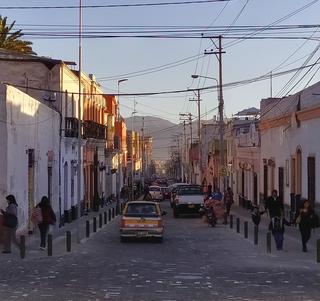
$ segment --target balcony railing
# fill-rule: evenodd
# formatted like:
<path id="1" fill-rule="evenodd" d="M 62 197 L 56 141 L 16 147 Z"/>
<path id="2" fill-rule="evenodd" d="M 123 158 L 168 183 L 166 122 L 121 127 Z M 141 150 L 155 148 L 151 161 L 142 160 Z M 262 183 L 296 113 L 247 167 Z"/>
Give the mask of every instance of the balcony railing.
<path id="1" fill-rule="evenodd" d="M 82 135 L 84 139 L 90 138 L 103 140 L 107 140 L 107 127 L 90 120 L 87 120 L 83 122 L 82 127 Z"/>
<path id="2" fill-rule="evenodd" d="M 74 138 L 78 137 L 78 119 L 73 117 L 65 117 L 65 137 L 69 137 Z"/>

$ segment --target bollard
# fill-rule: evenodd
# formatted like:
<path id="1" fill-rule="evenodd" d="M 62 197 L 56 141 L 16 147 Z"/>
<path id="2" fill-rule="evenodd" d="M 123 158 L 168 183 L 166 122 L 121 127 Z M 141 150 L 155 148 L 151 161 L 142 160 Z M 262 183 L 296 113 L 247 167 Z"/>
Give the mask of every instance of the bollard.
<path id="1" fill-rule="evenodd" d="M 104 224 L 107 224 L 107 213 L 108 212 L 104 211 Z"/>
<path id="2" fill-rule="evenodd" d="M 233 226 L 233 215 L 230 215 L 230 227 L 232 230 Z"/>
<path id="3" fill-rule="evenodd" d="M 47 247 L 47 254 L 48 256 L 52 256 L 53 253 L 52 248 L 53 247 L 52 242 L 53 239 L 52 234 L 48 234 L 47 239 L 48 240 L 47 245 L 48 249 Z"/>
<path id="4" fill-rule="evenodd" d="M 247 240 L 248 236 L 248 221 L 245 221 L 244 224 L 244 238 L 246 238 Z"/>
<path id="5" fill-rule="evenodd" d="M 96 217 L 93 217 L 93 232 L 97 232 L 97 221 Z"/>
<path id="6" fill-rule="evenodd" d="M 26 254 L 25 238 L 24 234 L 23 236 L 22 234 L 20 237 L 20 255 L 21 259 L 24 259 Z"/>
<path id="7" fill-rule="evenodd" d="M 254 228 L 254 244 L 257 245 L 258 245 L 258 226 L 255 225 Z"/>
<path id="8" fill-rule="evenodd" d="M 269 230 L 267 233 L 267 253 L 271 253 L 271 233 Z"/>
<path id="9" fill-rule="evenodd" d="M 102 228 L 102 215 L 100 212 L 99 217 L 99 228 Z"/>
<path id="10" fill-rule="evenodd" d="M 67 252 L 71 252 L 71 231 L 66 231 L 66 250 Z"/>
<path id="11" fill-rule="evenodd" d="M 113 206 L 112 211 L 112 219 L 116 218 L 115 217 L 115 208 Z"/>
<path id="12" fill-rule="evenodd" d="M 240 218 L 236 218 L 236 227 L 237 233 L 240 233 Z"/>
<path id="13" fill-rule="evenodd" d="M 90 221 L 87 220 L 86 223 L 86 237 L 88 238 L 90 235 Z"/>
<path id="14" fill-rule="evenodd" d="M 108 220 L 111 221 L 111 209 L 109 209 L 108 212 Z"/>
<path id="15" fill-rule="evenodd" d="M 320 239 L 318 239 L 317 242 L 317 262 L 320 263 Z"/>

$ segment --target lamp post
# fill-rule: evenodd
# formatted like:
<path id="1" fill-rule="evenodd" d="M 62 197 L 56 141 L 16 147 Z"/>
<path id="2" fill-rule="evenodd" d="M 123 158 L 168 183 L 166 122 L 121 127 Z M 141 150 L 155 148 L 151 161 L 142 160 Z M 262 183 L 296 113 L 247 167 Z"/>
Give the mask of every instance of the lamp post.
<path id="1" fill-rule="evenodd" d="M 135 109 L 135 107 L 136 103 L 134 99 L 134 110 L 131 115 L 131 199 L 133 202 L 134 198 L 134 169 L 133 152 L 133 136 L 134 121 L 134 117 L 137 112 Z"/>
<path id="2" fill-rule="evenodd" d="M 121 178 L 123 177 L 122 168 L 122 160 L 120 160 L 120 156 L 122 155 L 122 150 L 121 143 L 119 143 L 118 158 L 118 170 L 117 177 L 118 175 L 117 184 L 118 182 L 117 189 L 117 193 L 118 197 L 120 195 L 121 187 Z M 117 82 L 117 86 L 118 90 L 117 89 L 118 99 L 118 107 L 117 118 L 120 123 L 120 85 L 123 82 L 125 82 L 129 80 L 126 78 L 123 79 L 119 79 Z"/>

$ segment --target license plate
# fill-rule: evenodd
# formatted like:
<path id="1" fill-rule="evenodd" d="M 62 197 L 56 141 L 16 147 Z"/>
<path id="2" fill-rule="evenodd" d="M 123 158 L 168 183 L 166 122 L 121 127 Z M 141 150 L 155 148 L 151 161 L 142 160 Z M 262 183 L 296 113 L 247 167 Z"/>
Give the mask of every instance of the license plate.
<path id="1" fill-rule="evenodd" d="M 196 206 L 194 205 L 188 205 L 188 208 L 194 208 Z"/>
<path id="2" fill-rule="evenodd" d="M 140 237 L 148 236 L 146 235 L 149 233 L 146 232 L 139 232 L 136 234 Z"/>

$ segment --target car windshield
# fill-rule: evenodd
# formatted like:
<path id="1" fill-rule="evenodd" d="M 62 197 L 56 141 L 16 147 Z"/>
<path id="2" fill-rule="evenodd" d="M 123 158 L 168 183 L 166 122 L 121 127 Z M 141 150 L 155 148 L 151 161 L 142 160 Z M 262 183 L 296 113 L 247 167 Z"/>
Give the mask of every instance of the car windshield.
<path id="1" fill-rule="evenodd" d="M 194 186 L 196 187 L 181 187 L 179 190 L 179 195 L 203 195 L 203 192 L 201 187 L 200 187 Z"/>
<path id="2" fill-rule="evenodd" d="M 127 209 L 124 215 L 129 216 L 157 216 L 159 215 L 155 204 L 147 203 L 130 203 L 132 204 L 128 204 Z"/>

